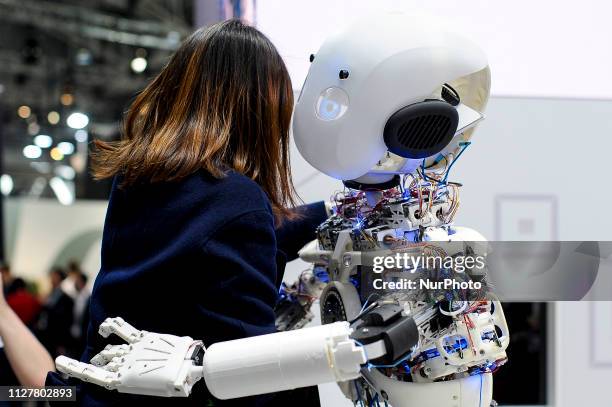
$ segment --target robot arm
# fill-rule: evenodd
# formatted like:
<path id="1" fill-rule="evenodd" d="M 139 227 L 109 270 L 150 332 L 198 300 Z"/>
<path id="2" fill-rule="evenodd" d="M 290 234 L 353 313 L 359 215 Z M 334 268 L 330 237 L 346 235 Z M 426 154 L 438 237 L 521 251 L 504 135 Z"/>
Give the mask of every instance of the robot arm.
<path id="1" fill-rule="evenodd" d="M 401 309 L 383 306 L 352 323 L 344 322 L 217 343 L 205 349 L 202 342 L 185 337 L 139 331 L 120 318 L 109 318 L 100 326 L 99 333 L 106 338 L 113 333 L 125 340 L 128 344 L 108 346 L 87 364 L 62 356 L 55 360 L 59 371 L 75 378 L 124 393 L 169 397 L 185 397 L 189 395 L 194 384 L 203 377 L 209 391 L 220 400 L 274 392 L 331 382 L 343 382 L 359 377 L 362 366 L 371 361 L 391 363 L 409 352 L 418 340 L 415 321 L 401 314 Z M 363 344 L 354 338 L 364 340 Z"/>

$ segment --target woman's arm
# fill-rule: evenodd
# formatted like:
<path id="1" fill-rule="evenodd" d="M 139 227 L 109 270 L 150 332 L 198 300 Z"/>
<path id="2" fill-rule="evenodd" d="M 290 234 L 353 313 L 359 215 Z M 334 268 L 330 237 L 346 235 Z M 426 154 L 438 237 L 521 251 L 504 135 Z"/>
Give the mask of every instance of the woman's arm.
<path id="1" fill-rule="evenodd" d="M 203 306 L 209 313 L 213 313 L 228 324 L 219 332 L 206 332 L 205 342 L 212 343 L 247 336 L 266 334 L 275 331 L 275 320 L 273 308 L 277 300 L 278 294 L 275 282 L 277 273 L 276 264 L 276 241 L 272 214 L 263 210 L 256 210 L 241 215 L 228 222 L 214 233 L 203 247 L 206 261 L 203 265 L 208 272 L 199 274 L 203 279 L 200 283 L 200 294 Z M 237 331 L 232 330 L 231 326 L 236 327 Z"/>
<path id="2" fill-rule="evenodd" d="M 299 206 L 293 210 L 299 215 L 297 219 L 285 221 L 276 231 L 278 249 L 284 254 L 287 262 L 294 260 L 298 257 L 298 251 L 306 244 L 316 238 L 316 228 L 329 217 L 324 201 Z"/>
<path id="3" fill-rule="evenodd" d="M 23 386 L 30 387 L 44 387 L 47 372 L 55 370 L 52 358 L 43 346 L 23 323 L 7 303 L 4 297 L 2 283 L 0 279 L 0 336 L 4 344 L 4 351 L 16 377 Z"/>

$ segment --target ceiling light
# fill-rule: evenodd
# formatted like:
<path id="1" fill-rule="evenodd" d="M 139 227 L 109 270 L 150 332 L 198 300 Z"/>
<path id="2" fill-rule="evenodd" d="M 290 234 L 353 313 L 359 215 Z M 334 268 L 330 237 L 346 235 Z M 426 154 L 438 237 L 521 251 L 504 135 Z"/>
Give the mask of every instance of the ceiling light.
<path id="1" fill-rule="evenodd" d="M 55 125 L 59 123 L 60 119 L 60 115 L 58 112 L 54 111 L 50 111 L 47 116 L 47 119 L 50 124 Z"/>
<path id="2" fill-rule="evenodd" d="M 23 155 L 27 158 L 32 159 L 36 159 L 40 157 L 42 153 L 42 152 L 41 148 L 35 145 L 29 145 L 23 148 Z"/>
<path id="3" fill-rule="evenodd" d="M 60 142 L 57 146 L 57 147 L 63 155 L 69 155 L 73 153 L 74 153 L 75 148 L 73 144 L 69 142 Z"/>
<path id="4" fill-rule="evenodd" d="M 58 161 L 62 160 L 64 157 L 64 155 L 59 148 L 56 147 L 50 150 L 50 155 L 53 160 Z"/>
<path id="5" fill-rule="evenodd" d="M 89 120 L 88 116 L 82 113 L 76 112 L 71 114 L 70 114 L 67 119 L 67 125 L 72 128 L 75 129 L 81 129 L 87 126 L 89 122 Z"/>
<path id="6" fill-rule="evenodd" d="M 136 57 L 131 61 L 130 65 L 131 69 L 136 73 L 140 73 L 144 72 L 148 64 L 147 60 L 143 57 Z"/>
<path id="7" fill-rule="evenodd" d="M 87 131 L 80 129 L 82 130 L 77 130 L 74 135 L 75 140 L 78 142 L 87 142 L 88 138 L 88 134 Z"/>
<path id="8" fill-rule="evenodd" d="M 5 196 L 7 196 L 12 192 L 14 185 L 14 184 L 13 180 L 11 176 L 7 174 L 4 174 L 0 176 L 0 193 Z"/>
<path id="9" fill-rule="evenodd" d="M 49 148 L 52 144 L 53 141 L 51 136 L 46 135 L 42 134 L 37 136 L 33 139 L 35 145 L 41 148 Z"/>
<path id="10" fill-rule="evenodd" d="M 19 107 L 17 111 L 19 117 L 23 119 L 26 119 L 30 117 L 31 113 L 31 109 L 30 107 L 26 105 L 23 105 Z"/>

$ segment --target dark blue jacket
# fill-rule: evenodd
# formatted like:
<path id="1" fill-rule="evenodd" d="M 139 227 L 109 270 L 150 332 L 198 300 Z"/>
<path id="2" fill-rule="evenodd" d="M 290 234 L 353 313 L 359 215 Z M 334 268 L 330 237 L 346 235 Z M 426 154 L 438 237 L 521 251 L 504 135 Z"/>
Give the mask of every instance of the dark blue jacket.
<path id="1" fill-rule="evenodd" d="M 139 329 L 201 339 L 207 345 L 217 342 L 274 332 L 274 306 L 285 263 L 295 258 L 302 245 L 313 239 L 316 226 L 326 218 L 323 202 L 300 207 L 301 217 L 275 229 L 271 205 L 265 193 L 257 184 L 245 176 L 232 172 L 218 180 L 202 171 L 180 181 L 140 185 L 124 188 L 113 185 L 104 227 L 101 268 L 94 285 L 90 307 L 90 322 L 83 361 L 87 361 L 109 343 L 122 343 L 119 338 L 104 339 L 97 334 L 97 328 L 106 317 L 120 316 Z M 143 401 L 149 404 L 168 400 L 130 396 L 107 391 L 91 385 L 85 385 L 78 391 L 82 404 L 94 406 L 123 405 L 129 402 Z M 189 400 L 172 399 L 172 405 L 181 403 L 205 406 L 210 396 L 201 382 Z M 221 404 L 214 400 L 214 405 L 257 405 L 270 404 L 274 397 L 256 397 Z M 58 375 L 50 374 L 47 384 L 57 384 Z"/>

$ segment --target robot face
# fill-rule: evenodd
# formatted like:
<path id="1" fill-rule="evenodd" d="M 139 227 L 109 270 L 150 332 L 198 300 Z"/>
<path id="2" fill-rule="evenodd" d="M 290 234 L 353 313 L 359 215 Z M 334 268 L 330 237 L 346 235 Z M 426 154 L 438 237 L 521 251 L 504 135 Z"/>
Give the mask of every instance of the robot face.
<path id="1" fill-rule="evenodd" d="M 330 176 L 342 180 L 388 178 L 394 174 L 411 172 L 422 160 L 456 148 L 463 134 L 482 118 L 481 112 L 487 101 L 489 89 L 489 73 L 485 56 L 472 42 L 456 34 L 448 32 L 447 28 L 427 18 L 397 14 L 387 14 L 356 22 L 327 40 L 315 56 L 296 106 L 293 122 L 293 131 L 297 147 L 306 160 L 316 168 Z"/>

